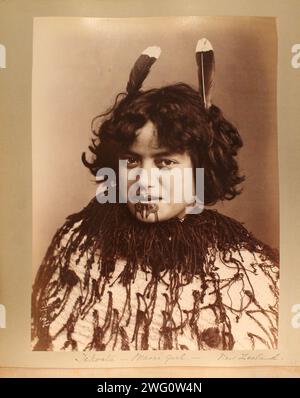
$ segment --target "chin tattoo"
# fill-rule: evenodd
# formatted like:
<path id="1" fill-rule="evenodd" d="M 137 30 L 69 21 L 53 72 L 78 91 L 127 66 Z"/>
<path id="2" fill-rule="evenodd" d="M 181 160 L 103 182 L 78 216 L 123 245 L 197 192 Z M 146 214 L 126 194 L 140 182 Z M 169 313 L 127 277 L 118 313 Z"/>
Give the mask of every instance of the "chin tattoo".
<path id="1" fill-rule="evenodd" d="M 158 205 L 155 203 L 145 203 L 137 202 L 134 207 L 135 211 L 135 215 L 136 217 L 139 213 L 141 217 L 141 218 L 146 219 L 148 218 L 150 214 L 154 214 L 156 223 L 158 220 L 159 222 L 158 213 Z"/>

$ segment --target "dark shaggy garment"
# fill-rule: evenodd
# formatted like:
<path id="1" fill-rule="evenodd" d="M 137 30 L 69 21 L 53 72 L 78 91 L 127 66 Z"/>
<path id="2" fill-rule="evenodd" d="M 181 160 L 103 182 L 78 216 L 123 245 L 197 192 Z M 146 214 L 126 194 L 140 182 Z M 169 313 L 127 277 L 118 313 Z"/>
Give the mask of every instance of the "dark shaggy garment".
<path id="1" fill-rule="evenodd" d="M 260 348 L 271 349 L 277 347 L 278 300 L 278 253 L 257 239 L 240 223 L 213 210 L 204 209 L 202 213 L 187 215 L 183 221 L 176 218 L 154 223 L 143 223 L 132 216 L 125 204 L 99 204 L 94 197 L 87 206 L 79 212 L 69 216 L 61 228 L 55 234 L 37 274 L 32 293 L 32 337 L 35 350 L 86 350 L 211 349 Z"/>

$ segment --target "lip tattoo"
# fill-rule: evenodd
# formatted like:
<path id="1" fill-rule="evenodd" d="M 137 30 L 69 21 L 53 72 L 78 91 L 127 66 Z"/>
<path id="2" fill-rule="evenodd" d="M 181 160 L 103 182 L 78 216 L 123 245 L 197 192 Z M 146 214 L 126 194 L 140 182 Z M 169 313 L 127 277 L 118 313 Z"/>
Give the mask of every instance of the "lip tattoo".
<path id="1" fill-rule="evenodd" d="M 148 218 L 149 215 L 153 213 L 155 214 L 155 220 L 157 223 L 158 219 L 158 205 L 155 203 L 145 203 L 139 202 L 135 204 L 135 211 L 136 215 L 138 213 L 140 214 L 142 218 Z"/>

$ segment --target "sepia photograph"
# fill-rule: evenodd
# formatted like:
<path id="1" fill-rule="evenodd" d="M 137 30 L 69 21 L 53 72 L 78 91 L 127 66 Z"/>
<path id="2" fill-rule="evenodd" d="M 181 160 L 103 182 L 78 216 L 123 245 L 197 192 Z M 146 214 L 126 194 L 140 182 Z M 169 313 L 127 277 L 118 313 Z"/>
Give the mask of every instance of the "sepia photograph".
<path id="1" fill-rule="evenodd" d="M 60 17 L 35 19 L 33 35 L 32 102 L 33 249 L 31 314 L 31 350 L 36 351 L 120 351 L 157 350 L 198 351 L 273 350 L 279 347 L 279 210 L 277 140 L 277 36 L 275 19 L 259 17 L 197 17 L 81 18 Z"/>

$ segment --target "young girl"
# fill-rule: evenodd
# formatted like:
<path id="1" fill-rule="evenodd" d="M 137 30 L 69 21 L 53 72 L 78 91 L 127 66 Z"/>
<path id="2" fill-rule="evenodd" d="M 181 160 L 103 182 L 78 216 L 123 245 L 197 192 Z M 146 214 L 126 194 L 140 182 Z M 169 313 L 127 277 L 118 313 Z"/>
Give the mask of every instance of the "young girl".
<path id="1" fill-rule="evenodd" d="M 220 109 L 211 103 L 211 90 L 214 68 L 214 56 L 209 41 L 200 40 L 196 49 L 199 79 L 199 91 L 184 83 L 170 85 L 145 91 L 141 90 L 143 82 L 160 53 L 159 47 L 150 47 L 139 57 L 130 74 L 126 92 L 118 95 L 113 107 L 105 114 L 90 148 L 93 156 L 90 162 L 83 153 L 83 162 L 95 177 L 100 169 L 109 168 L 116 173 L 116 201 L 100 203 L 98 194 L 83 210 L 69 216 L 53 238 L 35 280 L 32 297 L 32 337 L 35 350 L 194 350 L 273 349 L 277 347 L 278 314 L 278 257 L 276 252 L 253 236 L 240 222 L 209 209 L 194 213 L 186 210 L 192 208 L 190 201 L 175 202 L 176 181 L 164 186 L 162 175 L 176 169 L 192 168 L 194 173 L 193 190 L 197 168 L 204 168 L 204 199 L 206 207 L 220 200 L 230 200 L 240 193 L 238 186 L 244 179 L 239 173 L 236 156 L 243 142 L 236 128 L 224 118 Z M 137 168 L 142 171 L 138 178 L 140 200 L 120 203 L 119 184 L 125 177 L 128 191 L 134 182 L 128 178 L 129 172 Z M 128 171 L 127 178 L 119 170 L 119 160 L 125 162 Z M 158 177 L 152 180 L 147 177 L 152 169 L 158 171 Z M 166 190 L 171 200 L 163 201 Z"/>

